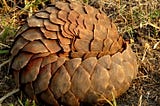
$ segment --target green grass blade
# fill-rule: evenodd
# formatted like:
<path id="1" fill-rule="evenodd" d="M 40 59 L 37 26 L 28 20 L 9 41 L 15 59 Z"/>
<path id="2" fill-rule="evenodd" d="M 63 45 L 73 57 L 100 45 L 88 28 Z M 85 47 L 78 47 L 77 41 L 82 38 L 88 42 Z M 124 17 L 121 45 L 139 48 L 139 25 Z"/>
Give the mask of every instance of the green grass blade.
<path id="1" fill-rule="evenodd" d="M 0 50 L 0 55 L 3 54 L 8 54 L 9 52 L 9 50 Z"/>

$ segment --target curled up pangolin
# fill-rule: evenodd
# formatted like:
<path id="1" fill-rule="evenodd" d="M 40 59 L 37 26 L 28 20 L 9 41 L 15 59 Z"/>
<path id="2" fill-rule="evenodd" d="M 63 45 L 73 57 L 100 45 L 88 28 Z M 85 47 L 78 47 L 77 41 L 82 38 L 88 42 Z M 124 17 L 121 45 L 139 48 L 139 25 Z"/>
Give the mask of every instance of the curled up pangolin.
<path id="1" fill-rule="evenodd" d="M 27 19 L 27 23 L 18 31 L 15 41 L 11 50 L 12 59 L 11 66 L 11 71 L 13 74 L 16 83 L 19 88 L 32 99 L 37 101 L 41 101 L 46 104 L 56 106 L 62 105 L 67 106 L 78 106 L 82 103 L 87 103 L 92 105 L 97 104 L 105 100 L 105 99 L 112 100 L 113 95 L 117 97 L 126 91 L 129 87 L 131 82 L 135 77 L 137 73 L 137 62 L 135 54 L 132 51 L 129 45 L 122 38 L 118 33 L 115 24 L 109 20 L 105 13 L 86 4 L 82 4 L 78 2 L 57 2 L 48 6 L 44 9 L 37 12 L 34 15 Z"/>

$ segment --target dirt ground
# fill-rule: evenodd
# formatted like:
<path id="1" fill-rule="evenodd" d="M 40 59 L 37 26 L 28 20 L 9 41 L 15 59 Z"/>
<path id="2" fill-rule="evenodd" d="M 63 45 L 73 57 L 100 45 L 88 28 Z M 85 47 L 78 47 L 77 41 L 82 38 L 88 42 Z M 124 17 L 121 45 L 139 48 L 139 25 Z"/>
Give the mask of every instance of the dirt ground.
<path id="1" fill-rule="evenodd" d="M 128 90 L 122 95 L 116 99 L 117 106 L 160 106 L 160 1 L 158 0 L 83 0 L 90 5 L 103 10 L 116 24 L 119 32 L 124 38 L 130 40 L 131 46 L 134 52 L 136 53 L 139 66 L 138 74 L 135 80 L 133 80 L 132 84 Z M 27 11 L 21 11 L 25 6 L 24 2 L 20 0 L 8 1 L 4 2 L 5 0 L 0 2 L 0 98 L 9 92 L 15 89 L 15 84 L 13 79 L 8 70 L 9 64 L 9 56 L 10 58 L 9 51 L 14 40 L 14 33 L 24 22 L 30 10 L 36 11 L 45 5 L 42 3 L 38 3 L 35 7 L 31 7 L 26 9 Z M 19 92 L 13 95 L 12 95 L 4 100 L 3 103 L 0 103 L 0 106 L 27 106 L 20 103 L 26 101 L 26 98 L 22 92 Z M 12 17 L 15 16 L 16 18 Z"/>

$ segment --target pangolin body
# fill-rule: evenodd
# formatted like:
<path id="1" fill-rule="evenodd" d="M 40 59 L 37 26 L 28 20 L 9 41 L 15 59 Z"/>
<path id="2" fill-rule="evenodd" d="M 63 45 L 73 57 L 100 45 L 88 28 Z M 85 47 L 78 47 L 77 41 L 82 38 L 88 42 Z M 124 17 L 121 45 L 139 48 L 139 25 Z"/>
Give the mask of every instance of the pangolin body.
<path id="1" fill-rule="evenodd" d="M 136 57 L 129 46 L 122 38 L 118 33 L 115 24 L 107 17 L 105 13 L 92 7 L 88 5 L 77 2 L 57 2 L 54 4 L 50 5 L 44 9 L 36 13 L 31 17 L 27 19 L 27 23 L 18 31 L 16 39 L 13 46 L 11 50 L 12 58 L 11 71 L 12 71 L 17 85 L 31 98 L 37 101 L 42 101 L 46 104 L 56 106 L 62 105 L 73 106 L 78 106 L 82 103 L 86 103 L 94 105 L 106 99 L 112 100 L 113 95 L 117 97 L 126 91 L 129 87 L 132 80 L 136 76 L 137 72 L 137 64 Z"/>

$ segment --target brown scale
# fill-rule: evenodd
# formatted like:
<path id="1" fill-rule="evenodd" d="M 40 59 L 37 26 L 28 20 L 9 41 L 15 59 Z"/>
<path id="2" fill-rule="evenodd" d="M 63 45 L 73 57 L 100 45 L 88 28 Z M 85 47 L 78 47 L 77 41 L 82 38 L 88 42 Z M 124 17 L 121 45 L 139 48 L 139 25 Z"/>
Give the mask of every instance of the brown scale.
<path id="1" fill-rule="evenodd" d="M 112 92 L 115 97 L 119 96 L 123 93 L 128 89 L 132 81 L 136 76 L 138 68 L 136 56 L 132 51 L 130 47 L 122 38 L 118 33 L 115 25 L 105 14 L 105 13 L 92 7 L 88 5 L 77 2 L 57 2 L 36 13 L 31 17 L 27 19 L 27 23 L 22 27 L 20 29 L 17 33 L 15 41 L 11 50 L 12 58 L 11 68 L 10 68 L 13 73 L 17 87 L 19 87 L 31 98 L 36 100 L 37 103 L 42 101 L 47 105 L 58 106 L 62 105 L 73 106 L 78 106 L 82 103 L 88 103 L 94 105 L 101 103 L 105 103 L 105 99 L 112 100 Z"/>

